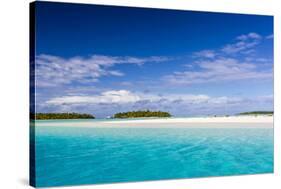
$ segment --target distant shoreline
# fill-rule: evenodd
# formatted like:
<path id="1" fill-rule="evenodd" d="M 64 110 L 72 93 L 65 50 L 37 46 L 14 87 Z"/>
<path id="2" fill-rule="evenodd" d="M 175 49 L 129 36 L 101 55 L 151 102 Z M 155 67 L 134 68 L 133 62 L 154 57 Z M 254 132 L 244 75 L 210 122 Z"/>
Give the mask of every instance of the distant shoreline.
<path id="1" fill-rule="evenodd" d="M 147 118 L 143 119 L 129 119 L 125 120 L 117 119 L 119 120 L 113 119 L 95 120 L 91 121 L 82 119 L 74 122 L 67 120 L 54 120 L 52 121 L 48 120 L 42 121 L 44 120 L 35 121 L 35 125 L 38 126 L 72 127 L 82 127 L 105 128 L 126 128 L 130 127 L 156 128 L 176 128 L 180 127 L 193 128 L 244 128 L 254 128 L 273 127 L 273 116 L 261 116 L 240 116 L 218 117 L 214 117 L 182 118 L 157 118 L 151 119 Z"/>

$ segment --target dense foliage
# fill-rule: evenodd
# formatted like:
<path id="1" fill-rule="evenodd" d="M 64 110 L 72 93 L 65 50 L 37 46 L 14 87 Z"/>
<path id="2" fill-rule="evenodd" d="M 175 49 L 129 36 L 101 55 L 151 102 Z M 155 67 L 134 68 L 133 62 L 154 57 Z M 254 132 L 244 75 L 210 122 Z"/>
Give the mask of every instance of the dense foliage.
<path id="1" fill-rule="evenodd" d="M 251 112 L 247 112 L 239 113 L 239 115 L 273 115 L 274 112 L 272 111 L 253 111 Z"/>
<path id="2" fill-rule="evenodd" d="M 126 112 L 116 113 L 114 116 L 114 118 L 131 118 L 148 117 L 171 117 L 171 114 L 167 112 L 157 111 L 151 111 L 147 110 L 145 111 L 136 111 Z"/>
<path id="3" fill-rule="evenodd" d="M 94 119 L 95 117 L 93 115 L 89 114 L 70 113 L 37 113 L 35 117 L 36 117 L 36 120 L 40 120 L 55 119 Z"/>

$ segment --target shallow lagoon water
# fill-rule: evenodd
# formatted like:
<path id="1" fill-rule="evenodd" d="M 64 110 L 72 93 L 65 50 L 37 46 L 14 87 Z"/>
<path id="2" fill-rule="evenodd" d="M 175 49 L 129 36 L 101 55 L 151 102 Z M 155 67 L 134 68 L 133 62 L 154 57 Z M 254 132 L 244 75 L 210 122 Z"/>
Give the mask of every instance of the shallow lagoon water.
<path id="1" fill-rule="evenodd" d="M 49 126 L 39 127 L 35 128 L 36 168 L 36 186 L 51 186 L 126 182 L 153 180 L 189 178 L 215 176 L 222 176 L 248 174 L 269 173 L 273 172 L 273 128 L 181 128 L 131 128 L 101 128 L 79 127 L 59 127 Z"/>

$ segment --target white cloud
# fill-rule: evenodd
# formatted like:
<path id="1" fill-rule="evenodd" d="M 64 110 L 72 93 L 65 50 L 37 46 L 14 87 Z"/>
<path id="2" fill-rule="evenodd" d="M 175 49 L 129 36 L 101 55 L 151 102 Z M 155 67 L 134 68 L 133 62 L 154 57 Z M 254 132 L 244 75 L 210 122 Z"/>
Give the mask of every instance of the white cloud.
<path id="1" fill-rule="evenodd" d="M 67 84 L 74 82 L 87 83 L 97 82 L 100 77 L 107 76 L 122 76 L 125 74 L 118 70 L 114 70 L 112 67 L 117 64 L 130 64 L 141 65 L 148 62 L 154 62 L 154 63 L 167 61 L 170 60 L 166 57 L 150 56 L 152 57 L 142 57 L 144 58 L 126 56 L 122 57 L 116 56 L 112 56 L 94 55 L 87 58 L 81 57 L 62 58 L 62 57 L 43 54 L 36 57 L 36 85 L 44 87 L 45 86 L 57 86 Z"/>
<path id="2" fill-rule="evenodd" d="M 240 103 L 244 101 L 244 98 L 236 97 L 229 97 L 223 96 L 215 97 L 211 97 L 207 95 L 201 94 L 193 95 L 195 94 L 171 94 L 161 95 L 133 92 L 126 90 L 112 90 L 106 91 L 101 93 L 97 95 L 86 95 L 66 96 L 56 97 L 48 100 L 45 104 L 58 106 L 63 105 L 87 105 L 96 104 L 94 105 L 103 104 L 109 104 L 107 105 L 117 104 L 122 105 L 127 104 L 144 103 L 142 102 L 149 103 L 155 103 L 161 106 L 161 104 L 166 103 L 171 104 L 169 105 L 176 104 L 207 104 L 220 105 Z M 262 96 L 256 99 L 264 101 L 273 100 L 272 94 L 267 96 Z"/>
<path id="3" fill-rule="evenodd" d="M 172 74 L 169 74 L 163 77 L 164 81 L 166 81 L 171 84 L 182 84 L 184 85 L 195 84 L 217 82 L 233 81 L 237 80 L 256 79 L 265 79 L 272 78 L 272 60 L 267 58 L 259 57 L 255 57 L 252 53 L 256 51 L 256 46 L 261 42 L 262 36 L 256 33 L 252 32 L 251 33 L 240 35 L 235 38 L 235 43 L 231 44 L 227 44 L 220 48 L 215 50 L 209 49 L 200 51 L 193 53 L 193 57 L 195 60 L 185 66 L 189 70 L 181 71 L 177 71 Z"/>
<path id="4" fill-rule="evenodd" d="M 254 52 L 253 49 L 253 47 L 257 46 L 260 42 L 262 38 L 263 37 L 258 34 L 253 32 L 246 34 L 236 37 L 236 39 L 235 43 L 225 45 L 221 50 L 222 50 L 222 52 L 229 54 L 240 53 L 244 53 L 248 54 Z"/>
<path id="5" fill-rule="evenodd" d="M 250 33 L 241 35 L 236 38 L 237 40 L 241 41 L 245 41 L 251 39 L 261 39 L 262 38 L 259 34 L 252 32 Z"/>
<path id="6" fill-rule="evenodd" d="M 130 91 L 126 90 L 109 90 L 111 91 L 106 91 L 101 93 L 98 95 L 83 95 L 55 97 L 46 101 L 46 104 L 53 105 L 64 105 L 71 104 L 69 105 L 82 104 L 97 104 L 101 103 L 106 104 L 113 104 L 111 103 L 121 104 L 134 103 L 145 100 L 151 102 L 157 102 L 162 100 L 165 99 L 169 101 L 181 100 L 182 101 L 189 101 L 195 103 L 205 101 L 209 99 L 209 97 L 205 95 L 187 95 L 189 94 L 181 95 L 172 95 L 164 96 L 152 94 L 140 93 L 134 93 Z"/>
<path id="7" fill-rule="evenodd" d="M 249 32 L 251 33 L 241 35 L 236 37 L 234 43 L 224 45 L 219 49 L 211 49 L 203 50 L 196 52 L 193 53 L 193 58 L 207 59 L 211 59 L 221 57 L 232 56 L 241 54 L 244 55 L 249 55 L 254 53 L 255 51 L 255 47 L 261 42 L 262 36 L 256 33 L 252 32 Z"/>
<path id="8" fill-rule="evenodd" d="M 271 35 L 266 36 L 266 39 L 273 39 L 274 38 L 274 34 L 269 34 Z"/>
<path id="9" fill-rule="evenodd" d="M 221 58 L 214 60 L 202 60 L 195 62 L 199 69 L 195 71 L 191 71 L 175 72 L 173 74 L 165 76 L 164 80 L 172 84 L 195 84 L 202 83 L 219 82 L 230 81 L 250 79 L 265 79 L 272 78 L 272 69 L 266 69 L 262 71 L 259 71 L 259 67 L 255 64 L 251 63 L 241 63 L 237 60 L 232 58 Z"/>
<path id="10" fill-rule="evenodd" d="M 214 97 L 202 94 L 165 94 L 159 95 L 151 93 L 146 93 L 134 92 L 126 90 L 108 90 L 95 95 L 85 95 L 63 96 L 52 98 L 45 102 L 39 105 L 44 105 L 43 109 L 50 108 L 55 108 L 54 111 L 67 111 L 69 112 L 74 111 L 92 113 L 101 117 L 104 117 L 122 111 L 144 110 L 144 109 L 168 111 L 175 115 L 201 115 L 221 113 L 225 114 L 228 113 L 239 112 L 249 110 L 263 109 L 265 108 L 269 109 L 272 108 L 273 99 L 272 95 L 247 98 L 243 97 L 234 97 L 220 96 Z"/>
<path id="11" fill-rule="evenodd" d="M 140 100 L 140 98 L 138 95 L 134 94 L 129 91 L 125 90 L 121 90 L 117 91 L 111 90 L 113 91 L 108 91 L 104 92 L 99 95 L 85 96 L 81 95 L 77 96 L 66 96 L 58 97 L 51 99 L 46 102 L 48 104 L 57 105 L 76 104 L 86 104 L 84 105 L 90 104 L 107 103 L 105 104 L 120 103 L 120 104 L 127 103 L 131 103 Z"/>
<path id="12" fill-rule="evenodd" d="M 213 58 L 217 55 L 216 54 L 214 50 L 201 50 L 203 51 L 196 52 L 194 53 L 194 57 L 197 58 Z"/>

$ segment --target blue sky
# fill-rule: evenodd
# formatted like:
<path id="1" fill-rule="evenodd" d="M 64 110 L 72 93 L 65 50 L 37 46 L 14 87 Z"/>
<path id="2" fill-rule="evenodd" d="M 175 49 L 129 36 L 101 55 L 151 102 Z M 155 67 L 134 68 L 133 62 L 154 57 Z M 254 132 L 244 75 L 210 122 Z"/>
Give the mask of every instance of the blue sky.
<path id="1" fill-rule="evenodd" d="M 141 110 L 146 109 L 168 111 L 175 116 L 189 116 L 223 114 L 232 114 L 245 111 L 262 110 L 273 110 L 273 17 L 267 16 L 215 13 L 153 9 L 56 3 L 36 2 L 36 107 L 38 112 L 81 112 L 94 114 L 98 117 L 106 117 L 120 111 Z"/>

